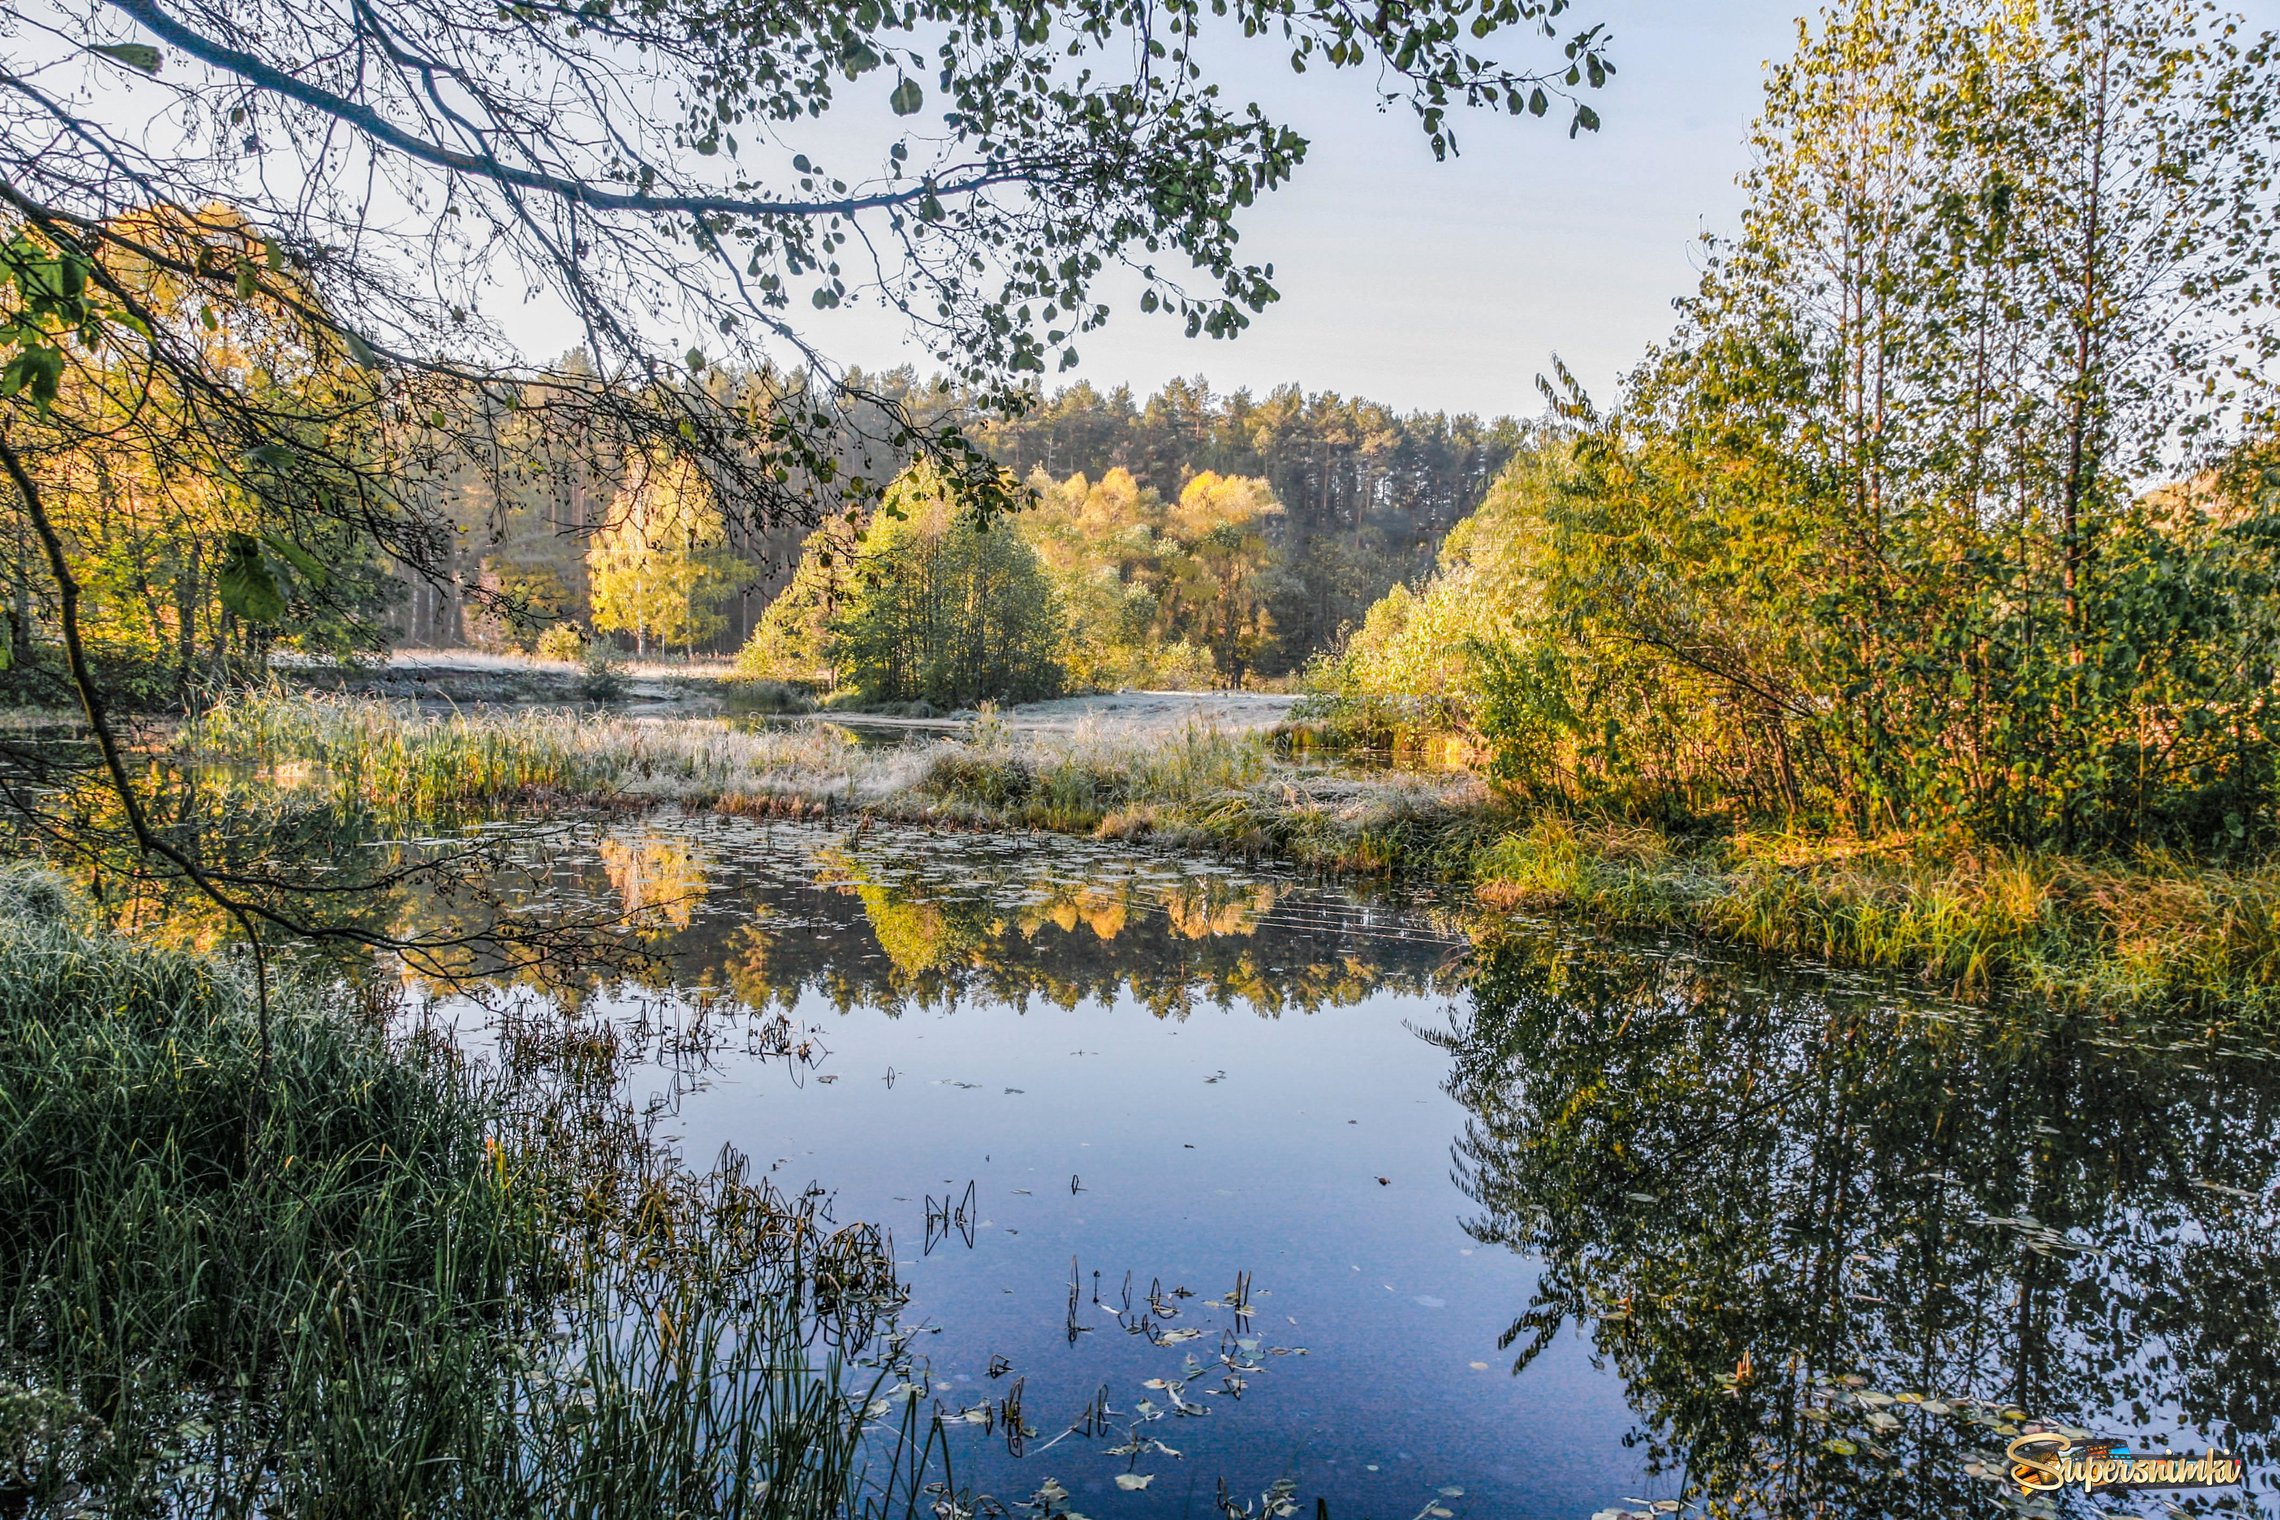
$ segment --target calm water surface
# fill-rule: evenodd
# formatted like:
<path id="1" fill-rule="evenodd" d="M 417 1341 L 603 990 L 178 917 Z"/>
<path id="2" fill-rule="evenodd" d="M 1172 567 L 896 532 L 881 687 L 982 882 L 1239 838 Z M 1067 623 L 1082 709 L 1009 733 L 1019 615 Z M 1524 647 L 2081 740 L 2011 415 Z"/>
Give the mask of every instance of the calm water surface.
<path id="1" fill-rule="evenodd" d="M 2193 1028 L 2146 1031 L 1961 1009 L 1863 981 L 1519 923 L 1477 947 L 1437 916 L 1225 864 L 1047 837 L 972 837 L 656 817 L 582 827 L 545 845 L 557 894 L 649 911 L 657 972 L 604 985 L 434 999 L 470 1043 L 553 1000 L 645 1036 L 628 1082 L 693 1164 L 733 1148 L 787 1191 L 822 1189 L 836 1218 L 886 1227 L 910 1291 L 908 1395 L 947 1422 L 957 1483 L 1011 1504 L 1055 1482 L 1090 1516 L 1222 1515 L 1292 1481 L 1301 1514 L 1585 1517 L 1662 1500 L 1750 1515 L 2003 1514 L 1990 1463 L 2024 1417 L 2244 1451 L 2252 1480 L 2232 1508 L 2280 1514 L 2267 1453 L 2280 1390 L 2279 1103 L 2269 1062 Z M 2124 1513 L 2210 1506 L 2180 1494 L 2134 1497 Z"/>

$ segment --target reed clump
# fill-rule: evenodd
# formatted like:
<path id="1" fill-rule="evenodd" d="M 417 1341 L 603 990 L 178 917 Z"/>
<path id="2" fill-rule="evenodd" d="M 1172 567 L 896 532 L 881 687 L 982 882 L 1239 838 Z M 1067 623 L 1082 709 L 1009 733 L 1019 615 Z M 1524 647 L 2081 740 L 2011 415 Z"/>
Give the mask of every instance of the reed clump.
<path id="1" fill-rule="evenodd" d="M 728 1164 L 701 1178 L 672 1163 L 600 1083 L 553 1059 L 556 1048 L 592 1064 L 593 1031 L 519 1042 L 501 1066 L 476 1067 L 440 1037 L 390 1029 L 372 1000 L 307 983 L 280 990 L 265 1053 L 245 980 L 232 962 L 133 944 L 88 923 L 56 878 L 22 868 L 0 876 L 0 1510 L 370 1516 L 798 1516 L 904 1510 L 885 1489 L 864 1414 L 875 1374 L 851 1371 L 900 1301 L 886 1250 L 866 1231 L 837 1231 Z"/>

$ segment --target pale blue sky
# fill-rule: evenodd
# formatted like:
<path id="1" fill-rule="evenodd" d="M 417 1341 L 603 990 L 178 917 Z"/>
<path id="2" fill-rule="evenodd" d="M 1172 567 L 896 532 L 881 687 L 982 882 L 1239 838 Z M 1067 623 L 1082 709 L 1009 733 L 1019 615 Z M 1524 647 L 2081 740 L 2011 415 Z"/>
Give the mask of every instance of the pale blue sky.
<path id="1" fill-rule="evenodd" d="M 1693 287 L 1700 232 L 1729 227 L 1739 206 L 1735 183 L 1767 60 L 1793 50 L 1799 0 L 1582 0 L 1561 20 L 1605 19 L 1619 73 L 1593 100 L 1605 125 L 1571 140 L 1558 108 L 1541 121 L 1483 112 L 1458 117 L 1461 156 L 1437 164 L 1407 107 L 1381 113 L 1364 71 L 1291 73 L 1284 48 L 1235 40 L 1222 80 L 1310 138 L 1309 159 L 1293 182 L 1251 208 L 1243 224 L 1246 254 L 1274 264 L 1283 297 L 1235 341 L 1185 338 L 1178 322 L 1136 311 L 1137 284 L 1102 286 L 1115 316 L 1082 344 L 1084 363 L 1065 377 L 1150 391 L 1172 376 L 1203 373 L 1217 390 L 1285 384 L 1363 395 L 1404 408 L 1534 415 L 1542 406 L 1533 384 L 1557 351 L 1599 395 L 1670 325 L 1670 301 Z M 805 325 L 836 361 L 875 369 L 924 358 L 875 305 Z M 527 306 L 496 291 L 482 303 L 526 354 L 558 354 L 578 337 L 551 299 Z"/>
<path id="2" fill-rule="evenodd" d="M 1234 342 L 1184 338 L 1178 323 L 1134 310 L 1135 287 L 1103 286 L 1116 315 L 1082 344 L 1084 361 L 1071 377 L 1148 392 L 1175 375 L 1203 374 L 1219 391 L 1290 383 L 1366 396 L 1401 408 L 1535 415 L 1542 407 L 1534 382 L 1558 353 L 1602 401 L 1673 320 L 1671 304 L 1697 282 L 1702 232 L 1730 232 L 1738 215 L 1749 125 L 1758 108 L 1766 63 L 1794 52 L 1798 18 L 1815 0 L 1579 0 L 1562 24 L 1580 16 L 1607 22 L 1619 75 L 1594 98 L 1604 129 L 1570 139 L 1558 110 L 1541 121 L 1484 113 L 1459 118 L 1462 157 L 1436 164 L 1407 109 L 1382 114 L 1361 72 L 1291 74 L 1282 48 L 1238 49 L 1221 78 L 1311 139 L 1310 158 L 1293 183 L 1253 207 L 1244 223 L 1246 253 L 1275 265 L 1283 297 Z M 882 311 L 842 311 L 809 331 L 838 362 L 879 369 L 915 358 Z M 526 353 L 558 353 L 576 338 L 551 310 L 484 303 Z M 2231 0 L 2256 27 L 2280 26 L 2280 0 Z"/>
<path id="3" fill-rule="evenodd" d="M 1274 262 L 1284 297 L 1235 342 L 1186 341 L 1174 325 L 1120 317 L 1088 343 L 1081 372 L 1096 383 L 1127 382 L 1145 391 L 1173 374 L 1204 372 L 1216 387 L 1263 389 L 1283 381 L 1365 395 L 1400 407 L 1533 414 L 1542 406 L 1533 384 L 1557 351 L 1596 393 L 1603 393 L 1671 323 L 1670 302 L 1695 284 L 1700 232 L 1730 227 L 1740 207 L 1734 177 L 1745 165 L 1744 140 L 1759 99 L 1765 61 L 1793 51 L 1798 0 L 1588 0 L 1576 9 L 1608 19 L 1619 73 L 1597 100 L 1604 128 L 1570 139 L 1556 112 L 1541 122 L 1485 115 L 1460 124 L 1462 156 L 1436 164 L 1410 115 L 1379 114 L 1360 79 L 1259 75 L 1259 97 L 1311 138 L 1309 161 L 1293 184 L 1264 201 L 1246 226 L 1246 248 Z"/>

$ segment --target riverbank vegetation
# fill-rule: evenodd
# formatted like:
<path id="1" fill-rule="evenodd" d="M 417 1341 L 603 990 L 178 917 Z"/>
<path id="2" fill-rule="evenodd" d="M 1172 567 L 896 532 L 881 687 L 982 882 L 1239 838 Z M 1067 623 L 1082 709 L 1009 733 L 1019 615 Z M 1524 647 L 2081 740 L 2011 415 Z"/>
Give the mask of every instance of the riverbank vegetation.
<path id="1" fill-rule="evenodd" d="M 1918 972 L 1963 986 L 2011 983 L 2091 1002 L 2180 995 L 2263 1004 L 2276 925 L 2268 852 L 2280 833 L 2274 651 L 2280 644 L 2280 498 L 2272 468 L 2275 234 L 2272 46 L 2189 4 L 1844 8 L 1805 29 L 1797 57 L 1771 70 L 1739 236 L 1715 243 L 1679 325 L 1603 412 L 1566 379 L 1547 387 L 1558 421 L 1515 455 L 1479 510 L 1449 534 L 1433 576 L 1383 597 L 1339 653 L 1315 666 L 1317 737 L 1464 756 L 1530 821 L 1481 857 L 1486 891 L 1502 902 L 1576 905 L 1618 921 L 1684 925 L 1775 948 Z"/>
<path id="2" fill-rule="evenodd" d="M 412 819 L 508 805 L 664 805 L 761 815 L 876 817 L 952 828 L 1039 829 L 1221 852 L 1339 875 L 1462 890 L 1493 912 L 1568 912 L 1607 923 L 1698 933 L 1757 948 L 1861 966 L 1972 997 L 2017 993 L 2080 1009 L 2185 1006 L 2225 1019 L 2267 1019 L 2280 978 L 2280 873 L 2255 858 L 2223 864 L 2151 850 L 2100 858 L 2043 849 L 1751 829 L 1680 833 L 1647 823 L 1532 809 L 1465 772 L 1357 771 L 1294 766 L 1273 737 L 1216 732 L 1024 734 L 989 719 L 961 736 L 889 748 L 864 748 L 825 724 L 742 733 L 710 720 L 616 720 L 554 712 L 435 716 L 402 705 L 277 696 L 230 703 L 184 731 L 186 756 L 262 762 L 287 784 L 324 789 L 336 802 Z"/>
<path id="3" fill-rule="evenodd" d="M 440 1034 L 396 1027 L 347 988 L 289 981 L 261 1008 L 242 962 L 140 946 L 94 925 L 57 877 L 17 868 L 0 883 L 0 1456 L 0 1502 L 52 1513 L 199 1507 L 319 1515 L 707 1514 L 799 1517 L 887 1508 L 894 1440 L 866 1448 L 874 1332 L 899 1303 L 891 1266 L 868 1230 L 842 1230 L 747 1178 L 733 1161 L 700 1178 L 655 1145 L 614 1095 L 618 1054 L 612 1032 L 574 1019 L 509 1030 L 492 1065 L 471 1062 Z"/>
<path id="4" fill-rule="evenodd" d="M 1613 412 L 1558 392 L 1565 429 L 1509 467 L 1484 508 L 1450 537 L 1434 581 L 1382 601 L 1325 681 L 1351 722 L 1461 727 L 1505 787 L 1529 801 L 1690 826 L 1713 820 L 1868 838 L 1896 832 L 2074 851 L 2154 846 L 2220 852 L 2263 847 L 2276 833 L 2275 635 L 2280 632 L 2280 520 L 2264 470 L 2272 404 L 2259 367 L 2279 334 L 2268 292 L 2280 262 L 2280 215 L 2267 192 L 2280 104 L 2262 42 L 2244 46 L 2195 6 L 2094 4 L 2021 11 L 2002 6 L 1864 7 L 1832 17 L 1771 75 L 1741 235 L 1719 246 L 1677 332 L 1636 371 Z"/>

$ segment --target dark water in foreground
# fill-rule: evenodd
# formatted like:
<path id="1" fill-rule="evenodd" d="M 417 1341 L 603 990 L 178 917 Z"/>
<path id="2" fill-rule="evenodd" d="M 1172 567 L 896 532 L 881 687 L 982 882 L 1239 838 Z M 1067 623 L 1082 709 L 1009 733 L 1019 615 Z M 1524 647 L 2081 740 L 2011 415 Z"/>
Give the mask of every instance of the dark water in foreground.
<path id="1" fill-rule="evenodd" d="M 1252 1513 L 1583 1517 L 1674 1501 L 1690 1513 L 1853 1516 L 2003 1514 L 1999 1452 L 2027 1418 L 2247 1455 L 2250 1482 L 2230 1508 L 2280 1514 L 2270 1442 L 2280 1403 L 2280 1084 L 2269 1061 L 2193 1028 L 2140 1029 L 1962 1009 L 1858 979 L 1520 923 L 1476 948 L 1442 920 L 1260 872 L 1076 841 L 659 818 L 593 826 L 548 845 L 561 894 L 650 911 L 659 973 L 606 985 L 443 1000 L 430 1009 L 479 1045 L 518 1001 L 575 1000 L 644 1037 L 628 1081 L 695 1165 L 732 1146 L 786 1190 L 824 1189 L 837 1219 L 885 1226 L 911 1293 L 907 1384 L 949 1427 L 956 1481 L 1009 1504 L 1058 1487 L 1082 1514 L 1145 1517 Z M 2117 1513 L 2205 1511 L 2213 1501 L 2177 1493 L 2118 1500 Z"/>

